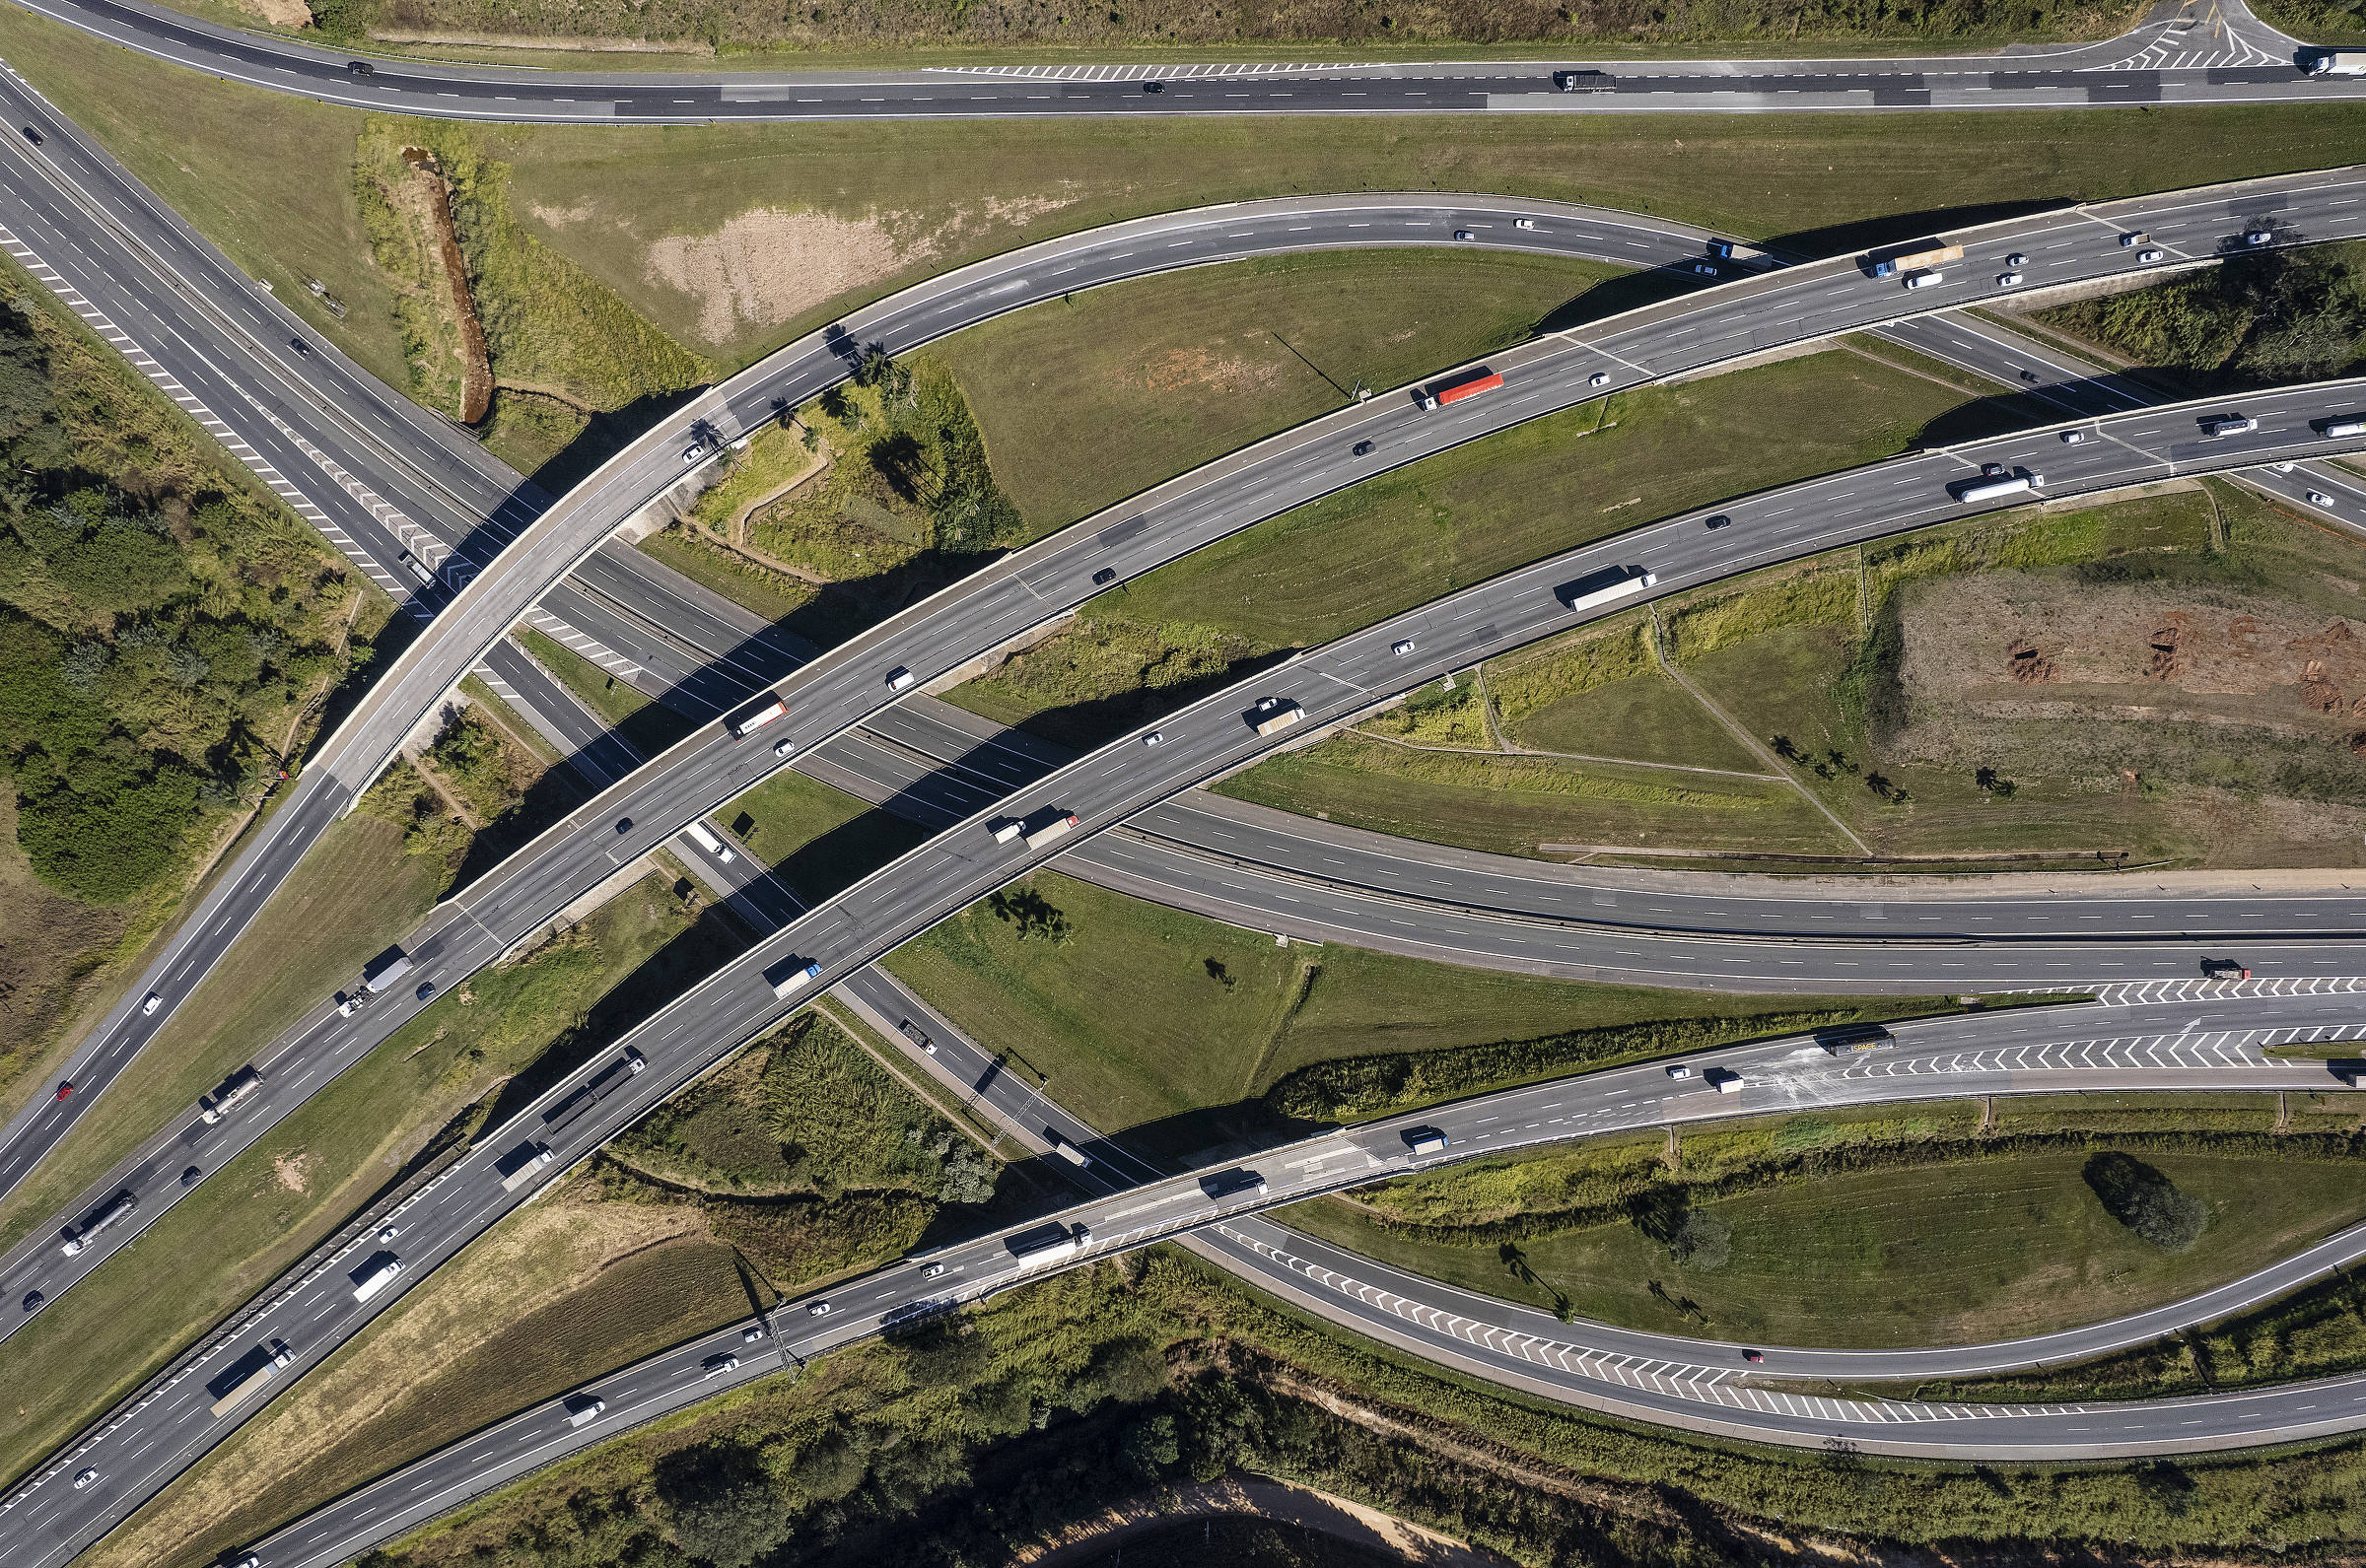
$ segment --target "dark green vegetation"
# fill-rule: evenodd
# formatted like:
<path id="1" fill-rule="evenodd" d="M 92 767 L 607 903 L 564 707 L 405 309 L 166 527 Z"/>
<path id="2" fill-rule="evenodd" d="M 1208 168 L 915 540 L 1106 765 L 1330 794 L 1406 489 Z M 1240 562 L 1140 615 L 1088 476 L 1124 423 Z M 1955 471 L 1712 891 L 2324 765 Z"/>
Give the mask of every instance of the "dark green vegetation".
<path id="1" fill-rule="evenodd" d="M 457 1155 L 481 1125 L 497 1125 L 692 979 L 714 970 L 737 945 L 712 921 L 696 922 L 655 879 L 639 884 L 528 953 L 452 989 L 157 1221 L 142 1238 L 19 1330 L 27 1365 L 42 1369 L 37 1383 L 21 1379 L 14 1399 L 21 1413 L 0 1441 L 0 1472 L 15 1473 L 178 1351 L 196 1331 L 250 1296 L 384 1187 Z"/>
<path id="2" fill-rule="evenodd" d="M 1734 1568 L 1767 1560 L 1769 1539 L 1838 1538 L 1886 1551 L 1928 1546 L 2008 1561 L 2074 1550 L 2110 1556 L 2275 1548 L 2304 1557 L 2366 1530 L 2356 1494 L 2366 1456 L 2355 1443 L 2297 1453 L 2192 1459 L 2135 1472 L 2069 1466 L 1916 1467 L 1838 1455 L 1725 1450 L 1611 1427 L 1472 1386 L 1319 1328 L 1163 1252 L 1047 1280 L 942 1329 L 830 1355 L 794 1381 L 774 1379 L 607 1445 L 392 1546 L 373 1568 L 646 1562 L 1003 1562 L 1057 1529 L 1167 1481 L 1244 1473 L 1293 1480 L 1380 1507 L 1523 1560 Z"/>
<path id="3" fill-rule="evenodd" d="M 1076 626 L 951 694 L 966 707 L 1070 745 L 1096 744 L 1293 647 L 1311 647 L 1513 568 L 1680 510 L 1892 454 L 1938 427 L 1968 435 L 1993 426 L 1994 410 L 1961 407 L 1973 395 L 1844 351 L 1832 351 L 1693 383 L 1654 387 L 1566 410 L 1411 465 L 1270 520 L 1105 593 L 1082 610 Z M 1811 400 L 1828 416 L 1803 426 L 1794 410 Z"/>
<path id="4" fill-rule="evenodd" d="M 1425 962 L 1340 946 L 1277 948 L 1270 938 L 1042 871 L 1009 893 L 974 906 L 891 955 L 887 966 L 988 1048 L 1086 1121 L 1110 1132 L 1135 1126 L 1155 1145 L 1186 1153 L 1223 1135 L 1265 1137 L 1292 1122 L 1358 1118 L 1521 1081 L 1856 1018 L 1892 1018 L 1929 1007 L 1912 999 L 1732 997 L 1563 982 Z"/>
<path id="5" fill-rule="evenodd" d="M 1290 7 L 1208 8 L 1177 0 L 1144 0 L 1122 7 L 1049 8 L 1019 0 L 986 0 L 949 10 L 918 0 L 854 0 L 837 6 L 783 9 L 749 0 L 561 3 L 557 0 L 312 0 L 314 30 L 332 40 L 358 39 L 375 31 L 503 36 L 563 46 L 570 40 L 623 37 L 700 43 L 722 52 L 1040 46 L 1077 49 L 1338 45 L 1360 51 L 1353 56 L 1452 44 L 1576 43 L 1650 48 L 1711 42 L 1760 43 L 1793 53 L 1803 40 L 1878 39 L 1949 42 L 2102 36 L 2126 24 L 2134 12 L 2112 4 L 1969 0 L 1887 7 L 1860 0 L 1812 0 L 1793 6 L 1771 0 L 1680 0 L 1667 6 L 1609 0 L 1579 7 L 1543 0 L 1462 0 L 1392 10 L 1349 0 Z"/>
<path id="6" fill-rule="evenodd" d="M 20 1074 L 173 914 L 190 881 L 263 798 L 284 759 L 300 755 L 330 690 L 368 650 L 385 608 L 313 533 L 262 492 L 176 410 L 10 265 L 0 281 L 0 787 L 12 828 L 0 856 L 0 1086 Z"/>
<path id="7" fill-rule="evenodd" d="M 2366 1106 L 2335 1095 L 2279 1132 L 2273 1095 L 2192 1102 L 2192 1098 L 1997 1101 L 1988 1125 L 1976 1102 L 1807 1116 L 1685 1129 L 1678 1144 L 1657 1133 L 1494 1158 L 1292 1207 L 1282 1217 L 1311 1233 L 1405 1268 L 1569 1316 L 1744 1341 L 1858 1347 L 1985 1342 L 2096 1322 L 2193 1294 L 2279 1260 L 2366 1214 L 2357 1184 Z"/>
<path id="8" fill-rule="evenodd" d="M 610 1145 L 602 1158 L 630 1180 L 608 1179 L 609 1196 L 626 1200 L 696 1203 L 715 1236 L 732 1246 L 782 1294 L 848 1268 L 878 1262 L 913 1246 L 945 1205 L 981 1204 L 993 1197 L 999 1165 L 826 1019 L 809 1011 Z"/>
<path id="9" fill-rule="evenodd" d="M 2041 322 L 2082 336 L 2145 369 L 2167 372 L 2199 391 L 2226 390 L 2349 375 L 2359 362 L 2366 333 L 2366 245 L 2341 243 L 2235 257 L 2219 266 L 2144 290 L 2072 303 L 2039 312 Z"/>
<path id="10" fill-rule="evenodd" d="M 2366 689 L 2356 545 L 2234 486 L 2210 481 L 2134 501 L 2027 510 L 1915 534 L 1713 585 L 1491 662 L 1483 698 L 1467 673 L 1452 693 L 1434 686 L 1354 733 L 1273 760 L 1218 786 L 1243 798 L 1388 831 L 1521 854 L 1546 845 L 1600 846 L 1635 857 L 1692 850 L 1747 864 L 1802 854 L 1847 863 L 2093 865 L 2168 861 L 2243 865 L 2356 864 L 2366 809 L 2356 766 L 2356 700 Z M 1853 842 L 1803 811 L 1812 799 L 1853 829 Z M 1764 758 L 1741 747 L 1724 718 L 1764 747 Z"/>

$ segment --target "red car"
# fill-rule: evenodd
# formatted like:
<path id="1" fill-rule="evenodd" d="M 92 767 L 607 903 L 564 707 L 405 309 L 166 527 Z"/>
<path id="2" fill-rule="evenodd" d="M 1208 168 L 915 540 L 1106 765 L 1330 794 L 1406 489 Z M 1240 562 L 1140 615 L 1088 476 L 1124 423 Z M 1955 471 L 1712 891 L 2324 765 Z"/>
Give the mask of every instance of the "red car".
<path id="1" fill-rule="evenodd" d="M 60 1083 L 55 1096 L 55 1101 L 62 1102 L 68 1099 L 74 1091 L 74 1084 L 70 1081 L 65 1081 Z"/>
<path id="2" fill-rule="evenodd" d="M 1756 1349 L 1745 1349 L 1742 1354 L 1746 1362 L 1753 1363 L 1762 1363 L 1764 1359 L 1763 1352 Z"/>

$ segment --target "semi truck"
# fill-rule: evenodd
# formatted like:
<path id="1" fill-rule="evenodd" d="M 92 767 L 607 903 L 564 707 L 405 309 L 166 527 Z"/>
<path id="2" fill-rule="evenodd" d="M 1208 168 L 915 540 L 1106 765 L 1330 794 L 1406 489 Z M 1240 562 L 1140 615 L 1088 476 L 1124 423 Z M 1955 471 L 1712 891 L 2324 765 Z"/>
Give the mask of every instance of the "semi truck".
<path id="1" fill-rule="evenodd" d="M 495 1170 L 500 1177 L 505 1192 L 514 1193 L 536 1177 L 542 1168 L 553 1162 L 554 1154 L 546 1145 L 528 1139 L 495 1161 Z"/>
<path id="2" fill-rule="evenodd" d="M 1829 1055 L 1869 1052 L 1890 1049 L 1896 1044 L 1890 1030 L 1880 1024 L 1870 1022 L 1831 1026 L 1814 1031 L 1812 1037 L 1816 1045 Z"/>
<path id="3" fill-rule="evenodd" d="M 1080 1222 L 1072 1228 L 1066 1224 L 1054 1223 L 1009 1237 L 1005 1245 L 1016 1261 L 1029 1267 L 1040 1266 L 1075 1257 L 1091 1243 L 1089 1228 Z"/>
<path id="4" fill-rule="evenodd" d="M 1260 1173 L 1243 1167 L 1203 1177 L 1199 1183 L 1205 1195 L 1212 1200 L 1220 1202 L 1229 1197 L 1249 1193 L 1261 1196 L 1268 1194 L 1268 1184 Z"/>
<path id="5" fill-rule="evenodd" d="M 1613 90 L 1615 79 L 1610 73 L 1598 69 L 1583 68 L 1553 72 L 1553 81 L 1556 91 L 1566 93 L 1587 92 L 1604 92 Z"/>
<path id="6" fill-rule="evenodd" d="M 2014 473 L 1996 464 L 1989 464 L 1980 477 L 1954 483 L 1948 487 L 1960 503 L 1978 503 L 2032 491 L 2038 477 L 2028 473 Z"/>
<path id="7" fill-rule="evenodd" d="M 1870 276 L 1878 278 L 1900 277 L 1907 273 L 1937 267 L 1962 258 L 1965 252 L 1961 245 L 1949 244 L 1934 239 L 1920 242 L 1912 248 L 1884 257 L 1867 256 L 1867 265 Z"/>
<path id="8" fill-rule="evenodd" d="M 1270 698 L 1262 702 L 1246 716 L 1260 736 L 1270 736 L 1302 720 L 1304 716 L 1301 706 L 1293 700 Z"/>
<path id="9" fill-rule="evenodd" d="M 218 1420 L 254 1394 L 273 1379 L 277 1371 L 292 1363 L 294 1352 L 282 1341 L 274 1340 L 267 1346 L 258 1346 L 256 1352 L 262 1356 L 260 1363 L 241 1377 L 215 1400 L 211 1407 L 211 1415 Z"/>
<path id="10" fill-rule="evenodd" d="M 1719 259 L 1756 270 L 1771 270 L 1780 265 L 1777 258 L 1760 247 L 1741 241 L 1723 239 L 1712 239 L 1707 245 L 1708 252 Z"/>
<path id="11" fill-rule="evenodd" d="M 703 850 L 725 863 L 731 863 L 735 858 L 734 852 L 702 823 L 694 822 L 687 827 L 688 836 Z"/>
<path id="12" fill-rule="evenodd" d="M 363 984 L 366 990 L 374 995 L 392 988 L 413 968 L 411 958 L 398 947 L 392 947 L 372 960 L 363 970 Z"/>
<path id="13" fill-rule="evenodd" d="M 1064 813 L 1054 820 L 1040 827 L 1024 833 L 1024 841 L 1029 851 L 1040 850 L 1065 838 L 1075 831 L 1080 821 L 1075 813 Z"/>
<path id="14" fill-rule="evenodd" d="M 2366 76 L 2366 50 L 2328 50 L 2320 53 L 2311 61 L 2308 70 L 2311 76 Z"/>
<path id="15" fill-rule="evenodd" d="M 210 1097 L 200 1096 L 201 1120 L 207 1125 L 213 1125 L 259 1089 L 263 1080 L 254 1066 L 248 1064 L 238 1069 L 217 1086 Z"/>
<path id="16" fill-rule="evenodd" d="M 542 1115 L 546 1129 L 557 1130 L 608 1096 L 647 1066 L 646 1058 L 636 1050 L 627 1048 L 623 1055 Z"/>
<path id="17" fill-rule="evenodd" d="M 1557 589 L 1557 595 L 1568 610 L 1581 612 L 1633 596 L 1656 584 L 1656 574 L 1638 566 L 1615 566 L 1587 575 Z"/>
<path id="18" fill-rule="evenodd" d="M 386 1288 L 402 1270 L 401 1261 L 393 1253 L 381 1251 L 349 1274 L 353 1287 L 352 1295 L 356 1302 L 366 1302 Z"/>
<path id="19" fill-rule="evenodd" d="M 742 739 L 756 730 L 784 716 L 786 713 L 785 703 L 776 696 L 752 712 L 732 720 L 730 727 L 734 738 Z"/>
<path id="20" fill-rule="evenodd" d="M 802 989 L 819 977 L 820 969 L 818 963 L 796 957 L 791 957 L 764 974 L 776 997 L 785 998 Z"/>
<path id="21" fill-rule="evenodd" d="M 1504 386 L 1504 378 L 1496 373 L 1484 373 L 1434 391 L 1425 390 L 1421 396 L 1421 406 L 1426 410 L 1431 411 Z"/>
<path id="22" fill-rule="evenodd" d="M 77 1256 L 85 1250 L 91 1239 L 129 1218 L 138 1206 L 137 1195 L 127 1190 L 119 1193 L 103 1207 L 88 1217 L 79 1228 L 69 1228 L 60 1252 L 67 1257 Z"/>

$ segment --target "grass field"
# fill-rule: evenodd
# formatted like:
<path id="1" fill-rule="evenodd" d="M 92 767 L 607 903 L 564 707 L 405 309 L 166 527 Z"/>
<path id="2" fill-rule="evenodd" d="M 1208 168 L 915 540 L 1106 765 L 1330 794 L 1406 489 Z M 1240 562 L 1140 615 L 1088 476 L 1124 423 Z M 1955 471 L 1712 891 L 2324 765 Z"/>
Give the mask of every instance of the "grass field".
<path id="1" fill-rule="evenodd" d="M 991 1050 L 1008 1054 L 1013 1066 L 1085 1121 L 1111 1131 L 1184 1118 L 1174 1139 L 1206 1135 L 1228 1121 L 1255 1125 L 1253 1099 L 1292 1072 L 1318 1062 L 1378 1054 L 1426 1053 L 1658 1020 L 1750 1029 L 1752 1019 L 1856 1004 L 1847 999 L 1716 996 L 1554 981 L 1424 962 L 1335 945 L 1277 947 L 1271 938 L 1041 871 L 1027 885 L 1068 919 L 1067 941 L 1025 936 L 988 905 L 976 905 L 888 957 L 887 967 Z"/>
<path id="2" fill-rule="evenodd" d="M 981 255 L 1107 220 L 1215 201 L 1304 191 L 1414 189 L 1505 191 L 1650 211 L 1762 237 L 1804 237 L 1854 224 L 1875 227 L 1830 238 L 1832 248 L 1932 229 L 1931 192 L 1948 191 L 1962 216 L 2065 196 L 2091 199 L 2366 158 L 2366 128 L 2339 105 L 1922 116 L 1910 139 L 1880 116 L 1482 116 L 1452 121 L 1341 118 L 1142 126 L 1061 122 L 621 128 L 612 125 L 480 130 L 487 157 L 508 166 L 511 205 L 523 229 L 592 274 L 675 339 L 734 365 L 897 286 Z M 394 384 L 404 378 L 386 285 L 370 264 L 350 173 L 361 115 L 198 78 L 85 39 L 20 11 L 0 17 L 0 48 L 22 70 L 170 202 L 304 311 L 303 275 L 319 276 L 353 310 L 332 335 Z"/>
<path id="3" fill-rule="evenodd" d="M 1540 321 L 1620 269 L 1557 258 L 1431 249 L 1319 253 L 1206 267 L 1090 290 L 967 329 L 930 351 L 954 372 L 986 436 L 998 482 L 1019 507 L 1033 537 L 1276 432 L 1345 405 L 1357 382 L 1384 391 L 1434 370 L 1528 339 Z"/>
<path id="4" fill-rule="evenodd" d="M 553 676 L 645 758 L 662 752 L 694 727 L 691 719 L 640 693 L 637 689 L 536 630 L 522 626 L 515 633 L 521 644 Z"/>
<path id="5" fill-rule="evenodd" d="M 40 1378 L 18 1381 L 19 1415 L 0 1440 L 0 1471 L 14 1474 L 173 1355 L 194 1332 L 251 1295 L 388 1181 L 466 1106 L 540 1060 L 554 1045 L 586 1052 L 623 1016 L 635 1016 L 688 975 L 706 972 L 726 951 L 708 926 L 694 927 L 662 885 L 651 879 L 611 901 L 570 935 L 454 989 L 278 1125 L 21 1330 L 17 1343 Z M 249 972 L 243 1001 L 271 994 L 269 982 Z M 383 897 L 388 874 L 383 865 L 370 869 L 371 890 Z M 254 1038 L 246 1035 L 233 1062 L 245 1059 Z M 159 1277 L 173 1278 L 173 1290 L 155 1289 Z"/>
<path id="6" fill-rule="evenodd" d="M 824 900 L 929 838 L 927 829 L 792 769 L 783 769 L 724 806 L 718 813 L 756 857 L 772 867 L 808 905 Z"/>
<path id="7" fill-rule="evenodd" d="M 2139 1239 L 2108 1214 L 2080 1175 L 2087 1150 L 1968 1158 L 1917 1168 L 1826 1173 L 1694 1205 L 1729 1228 L 1729 1260 L 1705 1267 L 1676 1262 L 1668 1247 L 1632 1223 L 1599 1224 L 1508 1242 L 1425 1220 L 1418 1235 L 1380 1224 L 1353 1198 L 1329 1198 L 1284 1211 L 1284 1220 L 1371 1257 L 1476 1291 L 1635 1328 L 1783 1344 L 1875 1347 L 1981 1342 L 2096 1322 L 2193 1293 L 2266 1264 L 2366 1214 L 2366 1203 L 2341 1161 L 2143 1150 L 2140 1156 L 2209 1207 L 2210 1223 L 2192 1251 L 2169 1254 Z M 1508 1161 L 1484 1161 L 1459 1180 L 1492 1193 Z M 1452 1175 L 1426 1195 L 1450 1214 Z M 1716 1133 L 1687 1134 L 1687 1161 Z M 1505 1212 L 1496 1199 L 1479 1199 L 1490 1218 Z"/>

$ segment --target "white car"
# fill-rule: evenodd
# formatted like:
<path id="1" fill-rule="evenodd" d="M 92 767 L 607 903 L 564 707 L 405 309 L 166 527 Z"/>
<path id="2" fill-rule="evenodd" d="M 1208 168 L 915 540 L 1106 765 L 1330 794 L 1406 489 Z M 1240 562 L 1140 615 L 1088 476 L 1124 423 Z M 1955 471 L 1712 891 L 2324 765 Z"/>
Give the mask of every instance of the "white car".
<path id="1" fill-rule="evenodd" d="M 2004 272 L 1997 275 L 1996 284 L 2000 287 L 2018 287 L 2025 281 L 2023 273 L 2017 270 Z"/>
<path id="2" fill-rule="evenodd" d="M 1536 221 L 1531 218 L 1522 217 L 1515 220 L 1515 228 L 1524 231 L 1535 231 L 1538 227 Z"/>
<path id="3" fill-rule="evenodd" d="M 2089 437 L 2087 432 L 2080 430 L 2063 431 L 2058 438 L 2061 443 L 2068 445 L 2082 444 L 2088 441 Z"/>
<path id="4" fill-rule="evenodd" d="M 377 1236 L 378 1241 L 382 1243 L 390 1243 L 400 1235 L 400 1227 L 396 1224 L 390 1223 L 381 1228 Z"/>
<path id="5" fill-rule="evenodd" d="M 1666 1075 L 1673 1080 L 1681 1080 L 1690 1079 L 1693 1075 L 1693 1069 L 1688 1065 L 1682 1064 L 1670 1065 L 1666 1070 Z"/>
<path id="6" fill-rule="evenodd" d="M 2333 498 L 2322 492 L 2310 489 L 2306 494 L 2306 500 L 2312 505 L 2322 508 L 2331 508 L 2334 504 Z"/>
<path id="7" fill-rule="evenodd" d="M 2270 465 L 2275 472 L 2289 474 L 2295 471 L 2297 464 L 2288 461 L 2274 463 Z"/>
<path id="8" fill-rule="evenodd" d="M 1695 262 L 1692 267 L 1693 273 L 1713 278 L 1719 276 L 1718 268 L 1705 262 Z"/>
<path id="9" fill-rule="evenodd" d="M 1469 241 L 1475 238 L 1473 232 L 1466 230 L 1455 230 L 1453 238 L 1459 241 Z"/>
<path id="10" fill-rule="evenodd" d="M 157 1012 L 162 1005 L 163 999 L 158 993 L 149 993 L 144 999 L 142 1005 L 142 1016 L 151 1016 Z"/>
<path id="11" fill-rule="evenodd" d="M 773 748 L 773 754 L 778 758 L 787 759 L 795 749 L 795 744 L 793 740 L 784 739 L 776 744 Z"/>
<path id="12" fill-rule="evenodd" d="M 899 666 L 889 672 L 885 678 L 885 684 L 889 690 L 899 692 L 909 689 L 915 684 L 916 678 L 908 668 Z"/>
<path id="13" fill-rule="evenodd" d="M 826 1317 L 832 1312 L 831 1304 L 826 1301 L 818 1301 L 811 1304 L 807 1310 L 809 1315 L 815 1317 Z"/>
<path id="14" fill-rule="evenodd" d="M 703 443 L 695 443 L 684 449 L 682 456 L 682 460 L 685 466 L 696 464 L 707 454 Z"/>
<path id="15" fill-rule="evenodd" d="M 739 1358 L 734 1354 L 726 1353 L 706 1358 L 702 1363 L 702 1378 L 709 1378 L 735 1370 L 739 1367 Z"/>
<path id="16" fill-rule="evenodd" d="M 2005 266 L 2016 269 L 2026 266 L 2028 258 L 2025 253 L 2016 251 L 2006 255 L 2004 259 Z"/>
<path id="17" fill-rule="evenodd" d="M 2245 244 L 2253 246 L 2264 245 L 2272 242 L 2274 236 L 2268 231 L 2252 231 L 2246 233 L 2244 237 Z"/>
<path id="18" fill-rule="evenodd" d="M 1392 654 L 1399 656 L 1409 655 L 1416 650 L 1416 643 L 1410 640 L 1401 640 L 1394 643 L 1391 648 Z"/>
<path id="19" fill-rule="evenodd" d="M 757 1343 L 766 1337 L 766 1329 L 759 1325 L 742 1329 L 742 1343 Z"/>
<path id="20" fill-rule="evenodd" d="M 1610 377 L 1607 373 L 1598 372 L 1591 375 L 1588 379 L 1589 386 L 1598 387 L 1607 384 Z"/>
<path id="21" fill-rule="evenodd" d="M 1162 731 L 1153 730 L 1146 735 L 1143 740 L 1143 744 L 1147 747 L 1156 747 L 1163 744 L 1163 736 Z"/>
<path id="22" fill-rule="evenodd" d="M 2146 248 L 2138 251 L 2136 258 L 2139 263 L 2146 264 L 2158 263 L 2164 259 L 2164 252 L 2157 248 Z"/>
<path id="23" fill-rule="evenodd" d="M 85 1489 L 99 1478 L 99 1471 L 94 1467 L 82 1469 L 74 1478 L 73 1485 L 76 1490 Z"/>
<path id="24" fill-rule="evenodd" d="M 946 1264 L 939 1262 L 924 1267 L 922 1278 L 935 1278 L 944 1274 Z"/>

